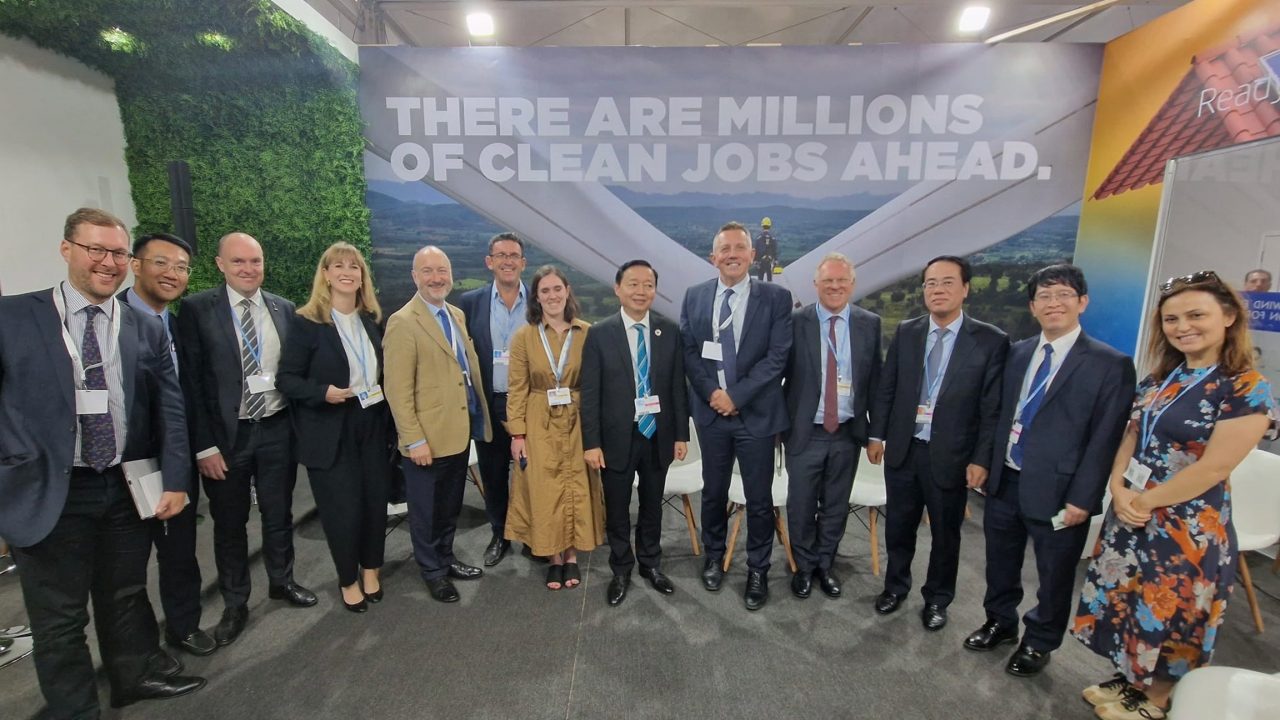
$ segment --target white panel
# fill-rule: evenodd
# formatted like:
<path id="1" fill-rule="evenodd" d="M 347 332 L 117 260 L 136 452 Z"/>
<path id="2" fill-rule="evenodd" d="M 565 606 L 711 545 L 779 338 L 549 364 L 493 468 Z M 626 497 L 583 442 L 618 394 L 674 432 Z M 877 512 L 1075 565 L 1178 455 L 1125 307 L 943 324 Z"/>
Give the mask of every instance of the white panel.
<path id="1" fill-rule="evenodd" d="M 276 5 L 302 23 L 309 29 L 326 40 L 349 60 L 358 63 L 358 51 L 355 42 L 345 35 L 324 15 L 304 0 L 272 0 Z"/>

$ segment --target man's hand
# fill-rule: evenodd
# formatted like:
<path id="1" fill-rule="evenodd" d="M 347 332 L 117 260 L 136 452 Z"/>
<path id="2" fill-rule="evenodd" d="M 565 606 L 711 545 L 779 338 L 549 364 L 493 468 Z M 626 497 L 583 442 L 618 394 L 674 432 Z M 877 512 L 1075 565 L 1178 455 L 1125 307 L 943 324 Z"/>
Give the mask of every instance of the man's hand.
<path id="1" fill-rule="evenodd" d="M 1078 525 L 1087 521 L 1090 517 L 1090 513 L 1086 510 L 1067 502 L 1066 507 L 1066 512 L 1063 522 L 1065 526 L 1070 527 Z"/>
<path id="2" fill-rule="evenodd" d="M 222 454 L 219 452 L 204 458 L 197 460 L 197 465 L 200 476 L 215 480 L 225 480 L 228 467 Z"/>
<path id="3" fill-rule="evenodd" d="M 423 444 L 409 450 L 408 458 L 416 465 L 421 466 L 430 466 L 433 462 L 433 456 L 428 444 L 424 442 Z"/>
<path id="4" fill-rule="evenodd" d="M 687 457 L 688 449 L 687 443 L 683 441 L 675 441 L 674 456 L 676 460 L 682 461 Z"/>
<path id="5" fill-rule="evenodd" d="M 736 406 L 727 392 L 722 388 L 717 388 L 712 394 L 709 401 L 710 407 L 722 416 L 729 416 L 734 414 L 737 410 Z"/>
<path id="6" fill-rule="evenodd" d="M 988 470 L 978 465 L 970 463 L 966 468 L 966 484 L 969 489 L 980 489 L 985 483 L 988 476 Z"/>
<path id="7" fill-rule="evenodd" d="M 883 459 L 884 451 L 884 443 L 881 441 L 870 441 L 866 448 L 866 453 L 869 461 L 875 465 L 880 465 Z"/>
<path id="8" fill-rule="evenodd" d="M 165 491 L 155 509 L 155 514 L 156 518 L 163 521 L 175 516 L 181 512 L 185 507 L 187 494 L 183 492 Z"/>
<path id="9" fill-rule="evenodd" d="M 352 390 L 348 388 L 339 388 L 330 384 L 325 395 L 326 402 L 332 404 L 341 404 L 350 398 L 354 397 Z"/>
<path id="10" fill-rule="evenodd" d="M 585 462 L 590 468 L 597 471 L 605 468 L 605 462 L 602 449 L 598 448 L 585 450 L 584 455 Z"/>

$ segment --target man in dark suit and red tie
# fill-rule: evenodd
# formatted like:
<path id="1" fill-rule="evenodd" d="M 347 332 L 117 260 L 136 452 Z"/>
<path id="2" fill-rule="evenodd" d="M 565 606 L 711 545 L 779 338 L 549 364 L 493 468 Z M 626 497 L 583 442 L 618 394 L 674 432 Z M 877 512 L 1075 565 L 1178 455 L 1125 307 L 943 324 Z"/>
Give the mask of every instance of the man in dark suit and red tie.
<path id="1" fill-rule="evenodd" d="M 614 575 L 607 589 L 607 601 L 612 607 L 622 603 L 629 588 L 631 570 L 639 559 L 641 576 L 663 595 L 674 592 L 674 585 L 660 570 L 662 501 L 666 474 L 671 463 L 686 456 L 689 427 L 683 356 L 678 327 L 672 322 L 649 312 L 657 290 L 657 273 L 646 260 L 632 260 L 620 266 L 615 278 L 615 291 L 622 310 L 591 327 L 583 351 L 581 378 L 581 416 L 585 461 L 601 473 L 606 511 L 606 531 L 611 550 L 609 563 Z M 639 504 L 634 553 L 631 542 L 630 507 L 633 479 L 637 478 Z"/>
<path id="2" fill-rule="evenodd" d="M 746 502 L 748 573 L 743 602 L 749 611 L 762 608 L 769 598 L 767 581 L 774 530 L 772 488 L 776 436 L 789 428 L 781 382 L 792 340 L 790 292 L 779 286 L 751 280 L 749 273 L 754 256 L 750 234 L 740 222 L 724 224 L 715 237 L 710 259 L 719 272 L 718 278 L 688 288 L 681 312 L 681 332 L 686 372 L 692 388 L 690 406 L 701 449 L 704 485 L 702 505 L 703 539 L 706 555 L 702 579 L 705 590 L 716 592 L 722 587 L 727 525 L 727 498 L 734 464 L 739 465 Z"/>
<path id="3" fill-rule="evenodd" d="M 823 258 L 814 276 L 819 302 L 795 311 L 792 316 L 793 338 L 784 387 L 791 425 L 785 443 L 788 478 L 788 527 L 797 568 L 791 583 L 792 593 L 802 599 L 810 597 L 813 580 L 817 580 L 821 591 L 829 597 L 839 597 L 843 591 L 832 565 L 847 522 L 849 499 L 862 446 L 867 444 L 868 412 L 881 372 L 881 318 L 850 303 L 855 285 L 855 267 L 843 254 L 833 253 Z"/>
<path id="4" fill-rule="evenodd" d="M 921 589 L 925 604 L 920 615 L 925 630 L 938 631 L 947 623 L 947 608 L 954 598 L 959 558 L 960 536 L 968 488 L 979 488 L 987 479 L 999 410 L 1002 374 L 1009 345 L 1005 332 L 964 314 L 961 307 L 969 291 L 971 269 L 966 259 L 941 255 L 929 261 L 921 276 L 927 314 L 901 322 L 888 348 L 875 409 L 871 415 L 871 439 L 884 441 L 883 451 L 869 446 L 868 457 L 873 463 L 884 459 L 887 495 L 886 540 L 888 559 L 884 589 L 874 602 L 878 614 L 895 613 L 912 586 L 911 569 L 922 512 L 928 512 L 932 542 L 926 579 Z"/>
<path id="5" fill-rule="evenodd" d="M 1009 352 L 1003 384 L 1003 397 L 996 431 L 983 521 L 986 544 L 986 622 L 963 642 L 967 649 L 984 652 L 1019 639 L 1017 608 L 1023 597 L 1022 570 L 1028 538 L 1032 543 L 1039 582 L 1036 605 L 1022 617 L 1026 634 L 1006 665 L 1007 673 L 1024 678 L 1039 674 L 1061 642 L 1070 620 L 1075 593 L 1075 572 L 1088 535 L 1090 515 L 1102 512 L 1102 500 L 1117 449 L 1122 439 L 1134 393 L 1136 374 L 1132 359 L 1083 333 L 1079 320 L 1088 305 L 1088 288 L 1083 272 L 1073 265 L 1059 264 L 1038 270 L 1027 283 L 1030 310 L 1042 329 L 1041 335 L 1016 343 Z"/>

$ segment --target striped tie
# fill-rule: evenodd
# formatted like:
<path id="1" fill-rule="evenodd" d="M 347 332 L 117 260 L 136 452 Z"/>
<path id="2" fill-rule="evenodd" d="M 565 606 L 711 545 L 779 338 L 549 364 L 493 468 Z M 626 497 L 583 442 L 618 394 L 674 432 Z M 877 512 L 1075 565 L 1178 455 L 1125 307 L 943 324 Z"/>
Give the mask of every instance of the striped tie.
<path id="1" fill-rule="evenodd" d="M 632 326 L 636 331 L 637 396 L 642 398 L 648 396 L 650 392 L 649 373 L 649 362 L 646 344 L 644 326 L 640 323 L 636 323 Z M 656 431 L 656 421 L 651 414 L 640 415 L 638 422 L 638 429 L 644 437 L 651 439 Z"/>
<path id="2" fill-rule="evenodd" d="M 247 298 L 240 301 L 242 308 L 240 320 L 243 343 L 242 352 L 242 367 L 245 380 L 242 384 L 242 400 L 250 419 L 259 420 L 264 416 L 266 403 L 265 393 L 250 393 L 247 378 L 260 373 L 261 369 L 256 354 L 260 346 L 252 311 L 252 302 Z"/>

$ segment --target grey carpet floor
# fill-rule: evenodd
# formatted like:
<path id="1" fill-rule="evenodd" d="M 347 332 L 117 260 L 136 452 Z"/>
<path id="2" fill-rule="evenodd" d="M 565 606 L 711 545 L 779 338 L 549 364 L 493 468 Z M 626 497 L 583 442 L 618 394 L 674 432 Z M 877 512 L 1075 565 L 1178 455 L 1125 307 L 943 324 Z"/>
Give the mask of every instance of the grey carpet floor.
<path id="1" fill-rule="evenodd" d="M 698 581 L 702 558 L 693 557 L 683 518 L 669 509 L 664 518 L 664 570 L 674 579 L 676 594 L 662 597 L 637 577 L 623 606 L 607 607 L 604 595 L 610 576 L 605 547 L 581 558 L 585 580 L 580 588 L 549 593 L 540 582 L 545 567 L 514 553 L 478 581 L 458 583 L 462 601 L 448 606 L 431 601 L 412 561 L 407 524 L 390 530 L 384 573 L 385 601 L 361 616 L 342 611 L 333 570 L 305 481 L 298 488 L 297 579 L 321 595 L 318 607 L 299 610 L 265 598 L 265 572 L 257 561 L 249 625 L 242 639 L 207 658 L 181 657 L 190 672 L 208 677 L 208 687 L 192 696 L 103 712 L 107 718 L 280 718 L 568 718 L 916 718 L 948 720 L 999 718 L 1090 718 L 1079 689 L 1110 675 L 1109 666 L 1069 638 L 1043 675 L 1029 681 L 1012 678 L 1002 671 L 1012 646 L 987 655 L 967 652 L 961 640 L 982 622 L 982 499 L 974 496 L 973 518 L 965 523 L 958 596 L 947 628 L 928 634 L 920 627 L 918 592 L 893 616 L 879 617 L 870 605 L 882 582 L 871 573 L 867 529 L 851 518 L 837 567 L 846 595 L 833 601 L 818 593 L 803 602 L 790 594 L 783 550 L 775 545 L 770 604 L 757 614 L 743 609 L 743 546 L 720 594 L 706 593 Z M 1219 638 L 1217 664 L 1280 672 L 1280 577 L 1270 573 L 1270 559 L 1255 555 L 1250 559 L 1268 632 L 1256 633 L 1242 592 L 1235 595 Z M 33 718 L 43 705 L 30 659 L 0 671 L 0 719 Z M 479 496 L 469 488 L 456 545 L 460 559 L 478 564 L 489 537 Z M 24 622 L 21 597 L 13 574 L 0 578 L 0 627 Z M 202 529 L 200 555 L 209 581 L 213 568 L 208 525 Z M 922 526 L 915 575 L 923 578 L 929 544 L 927 527 Z M 222 611 L 219 598 L 207 596 L 204 625 L 210 629 Z"/>

